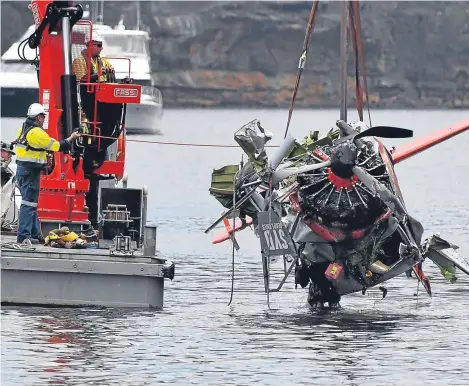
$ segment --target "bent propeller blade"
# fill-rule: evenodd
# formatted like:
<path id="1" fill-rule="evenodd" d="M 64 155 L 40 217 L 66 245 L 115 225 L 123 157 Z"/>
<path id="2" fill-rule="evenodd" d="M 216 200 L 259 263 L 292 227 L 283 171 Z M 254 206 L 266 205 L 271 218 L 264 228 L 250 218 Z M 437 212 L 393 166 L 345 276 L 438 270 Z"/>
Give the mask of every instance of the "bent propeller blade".
<path id="1" fill-rule="evenodd" d="M 399 199 L 383 184 L 363 169 L 355 165 L 352 169 L 353 172 L 364 185 L 375 195 L 381 199 L 388 208 L 402 220 L 407 213 L 405 209 Z"/>
<path id="2" fill-rule="evenodd" d="M 336 125 L 340 130 L 340 138 L 349 137 L 347 136 L 353 135 L 356 133 L 352 126 L 343 120 L 340 119 L 336 121 Z"/>
<path id="3" fill-rule="evenodd" d="M 287 178 L 296 174 L 304 173 L 327 167 L 331 165 L 331 161 L 326 161 L 326 162 L 309 165 L 301 167 L 287 168 L 274 172 L 272 178 L 272 183 L 274 186 L 278 183 Z"/>
<path id="4" fill-rule="evenodd" d="M 269 156 L 269 166 L 274 172 L 283 159 L 288 153 L 295 141 L 293 137 L 289 134 L 288 134 L 281 146 L 279 148 L 271 158 Z"/>
<path id="5" fill-rule="evenodd" d="M 413 137 L 413 132 L 412 130 L 395 127 L 387 126 L 374 126 L 354 136 L 354 140 L 368 136 L 372 136 L 384 138 L 408 138 Z"/>

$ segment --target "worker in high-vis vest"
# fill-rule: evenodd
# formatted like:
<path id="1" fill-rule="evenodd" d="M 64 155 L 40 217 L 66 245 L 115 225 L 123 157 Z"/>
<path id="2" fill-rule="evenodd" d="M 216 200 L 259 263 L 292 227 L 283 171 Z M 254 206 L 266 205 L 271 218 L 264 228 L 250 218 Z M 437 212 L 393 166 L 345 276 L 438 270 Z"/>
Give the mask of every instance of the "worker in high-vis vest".
<path id="1" fill-rule="evenodd" d="M 97 32 L 93 32 L 93 35 L 90 41 L 88 35 L 85 41 L 86 47 L 81 53 L 73 62 L 72 66 L 73 72 L 76 75 L 77 81 L 84 82 L 88 82 L 88 73 L 90 73 L 90 82 L 93 83 L 98 82 L 98 76 L 101 71 L 101 75 L 99 78 L 99 82 L 111 82 L 115 80 L 113 78 L 115 71 L 109 60 L 100 55 L 103 48 L 103 40 Z M 91 58 L 89 58 L 89 47 L 91 44 Z M 90 71 L 88 71 L 88 64 L 90 61 Z"/>
<path id="2" fill-rule="evenodd" d="M 22 202 L 20 207 L 18 223 L 17 240 L 18 243 L 43 243 L 44 239 L 41 233 L 37 210 L 40 186 L 40 177 L 41 173 L 47 166 L 47 156 L 48 152 L 69 151 L 71 142 L 82 135 L 74 131 L 67 139 L 58 141 L 50 137 L 42 127 L 46 116 L 45 108 L 40 103 L 33 103 L 28 107 L 27 117 L 22 127 L 18 130 L 17 137 L 14 143 L 16 146 L 16 162 L 17 166 L 16 177 L 17 182 L 22 198 Z"/>
<path id="3" fill-rule="evenodd" d="M 115 82 L 115 71 L 109 60 L 100 56 L 103 46 L 103 41 L 101 37 L 97 32 L 93 32 L 91 40 L 88 34 L 85 38 L 85 43 L 86 47 L 72 63 L 72 69 L 79 83 Z M 86 115 L 84 109 L 91 116 L 94 112 L 94 98 L 88 98 L 87 87 L 83 85 L 80 88 L 80 92 L 82 101 L 81 106 L 81 114 L 82 130 L 85 134 L 89 134 L 89 128 L 88 121 L 92 121 L 94 117 Z M 89 48 L 91 45 L 91 57 L 89 57 Z"/>
<path id="4" fill-rule="evenodd" d="M 85 141 L 88 146 L 92 145 L 92 138 L 88 136 L 94 132 L 94 128 L 91 123 L 95 120 L 95 90 L 89 87 L 89 83 L 107 82 L 105 83 L 115 82 L 115 71 L 110 61 L 101 55 L 103 47 L 103 40 L 97 32 L 93 31 L 91 39 L 88 34 L 85 38 L 86 48 L 82 50 L 81 54 L 73 61 L 72 69 L 80 85 L 81 124 L 80 128 L 85 137 Z M 95 175 L 84 166 L 85 176 L 90 182 L 90 186 L 89 190 L 86 194 L 86 204 L 89 209 L 89 219 L 91 226 L 83 232 L 87 237 L 92 237 L 96 234 L 95 229 L 98 225 L 98 187 L 99 181 Z M 94 158 L 94 154 L 90 147 L 85 147 L 84 154 L 84 165 L 94 165 L 98 164 Z M 96 118 L 99 122 L 105 118 L 96 116 Z M 91 58 L 90 55 L 90 45 L 91 47 Z"/>

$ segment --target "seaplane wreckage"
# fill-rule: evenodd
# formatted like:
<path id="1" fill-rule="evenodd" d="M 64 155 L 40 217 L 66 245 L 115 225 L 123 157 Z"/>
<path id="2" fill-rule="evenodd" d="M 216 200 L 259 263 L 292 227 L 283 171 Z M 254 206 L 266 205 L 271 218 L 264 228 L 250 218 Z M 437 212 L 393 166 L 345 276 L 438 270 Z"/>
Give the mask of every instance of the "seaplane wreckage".
<path id="1" fill-rule="evenodd" d="M 368 288 L 380 285 L 384 297 L 387 291 L 381 284 L 405 272 L 409 278 L 413 272 L 431 297 L 430 280 L 423 274 L 422 263 L 427 257 L 434 262 L 448 280 L 454 282 L 457 267 L 469 276 L 469 264 L 454 252 L 458 247 L 436 235 L 422 241 L 424 228 L 420 222 L 409 214 L 399 187 L 394 165 L 443 141 L 469 129 L 469 119 L 448 127 L 389 152 L 377 138 L 405 138 L 414 136 L 411 130 L 385 126 L 368 127 L 363 121 L 363 91 L 360 84 L 359 63 L 362 68 L 365 93 L 368 102 L 358 1 L 341 1 L 341 99 L 340 118 L 336 123 L 336 128 L 321 137 L 314 131 L 302 143 L 287 135 L 299 83 L 306 59 L 319 1 L 314 1 L 311 9 L 283 144 L 268 158 L 265 146 L 273 135 L 263 128 L 257 118 L 236 131 L 234 138 L 249 159 L 245 164 L 224 166 L 213 171 L 210 193 L 228 210 L 204 232 L 208 233 L 223 221 L 226 228 L 214 238 L 213 243 L 231 240 L 234 248 L 239 249 L 234 233 L 251 225 L 260 240 L 265 288 L 269 302 L 269 293 L 279 291 L 294 268 L 295 285 L 299 284 L 303 288 L 309 287 L 308 302 L 312 307 L 323 306 L 326 302 L 331 307 L 338 306 L 341 296 L 360 291 L 364 294 Z M 356 100 L 360 122 L 347 123 L 347 60 L 348 30 L 349 28 L 356 60 Z M 284 271 L 283 278 L 277 288 L 270 289 L 270 267 L 272 258 L 284 258 Z"/>

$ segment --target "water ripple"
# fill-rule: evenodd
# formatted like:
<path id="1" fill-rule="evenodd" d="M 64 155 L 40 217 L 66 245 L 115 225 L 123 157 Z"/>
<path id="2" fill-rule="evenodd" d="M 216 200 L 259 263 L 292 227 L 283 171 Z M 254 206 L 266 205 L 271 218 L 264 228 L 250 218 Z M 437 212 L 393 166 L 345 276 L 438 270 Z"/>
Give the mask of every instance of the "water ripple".
<path id="1" fill-rule="evenodd" d="M 424 264 L 426 275 L 430 277 L 434 296 L 429 298 L 413 278 L 399 277 L 387 283 L 388 294 L 384 300 L 379 289 L 370 289 L 365 295 L 355 294 L 343 298 L 340 310 L 313 312 L 306 307 L 306 290 L 294 288 L 293 279 L 287 282 L 281 292 L 270 295 L 271 310 L 266 305 L 258 240 L 246 230 L 237 237 L 242 249 L 236 255 L 234 301 L 228 307 L 231 285 L 231 248 L 229 244 L 213 245 L 209 242 L 216 232 L 206 235 L 202 232 L 220 215 L 221 207 L 208 193 L 211 170 L 236 160 L 236 152 L 221 151 L 206 157 L 199 149 L 185 150 L 183 161 L 175 149 L 160 147 L 158 155 L 168 165 L 176 165 L 177 173 L 154 172 L 159 175 L 151 180 L 140 170 L 143 160 L 132 158 L 132 154 L 141 154 L 151 157 L 156 153 L 145 145 L 128 144 L 130 185 L 148 184 L 150 194 L 150 219 L 158 223 L 158 247 L 177 263 L 177 274 L 172 282 L 166 282 L 164 311 L 24 308 L 4 307 L 1 313 L 1 385 L 187 385 L 376 385 L 469 385 L 469 310 L 469 278 L 463 276 L 454 284 L 446 283 L 431 262 Z M 461 198 L 462 193 L 469 195 L 467 180 L 453 179 L 446 163 L 433 151 L 411 159 L 398 169 L 401 187 L 411 212 L 424 224 L 427 234 L 438 231 L 460 247 L 461 254 L 469 255 L 468 223 L 469 207 Z M 200 130 L 194 130 L 187 122 L 205 122 L 208 112 L 169 112 L 164 117 L 172 123 L 167 139 L 211 143 L 214 139 Z M 283 121 L 283 112 L 240 112 L 235 114 L 229 128 L 215 124 L 218 141 L 232 141 L 232 132 L 255 116 L 261 117 L 264 126 L 276 133 L 276 124 Z M 443 151 L 450 151 L 461 174 L 467 170 L 468 135 L 447 142 Z M 327 127 L 337 118 L 335 112 L 298 112 L 304 119 L 296 119 L 303 136 L 310 122 Z M 423 134 L 430 130 L 415 118 L 415 112 L 399 112 L 399 126 L 406 125 Z M 436 128 L 460 119 L 453 115 L 425 113 L 424 117 L 435 122 Z M 397 113 L 375 113 L 374 124 L 393 124 Z M 282 265 L 277 263 L 275 280 L 279 281 Z M 439 184 L 432 183 L 432 175 L 438 175 Z M 211 112 L 211 122 L 218 118 L 217 112 Z M 190 164 L 189 172 L 184 170 L 182 162 Z"/>

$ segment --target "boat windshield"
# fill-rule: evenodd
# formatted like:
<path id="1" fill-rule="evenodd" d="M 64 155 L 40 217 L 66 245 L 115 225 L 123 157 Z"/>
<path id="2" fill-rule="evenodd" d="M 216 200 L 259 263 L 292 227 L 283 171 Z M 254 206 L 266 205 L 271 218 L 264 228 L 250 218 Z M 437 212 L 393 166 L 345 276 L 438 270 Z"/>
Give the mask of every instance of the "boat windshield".
<path id="1" fill-rule="evenodd" d="M 103 51 L 108 55 L 122 55 L 126 56 L 130 55 L 135 56 L 149 56 L 149 49 L 147 41 L 144 35 L 134 35 L 112 34 L 107 34 L 100 31 L 100 33 L 104 40 L 104 47 Z"/>

